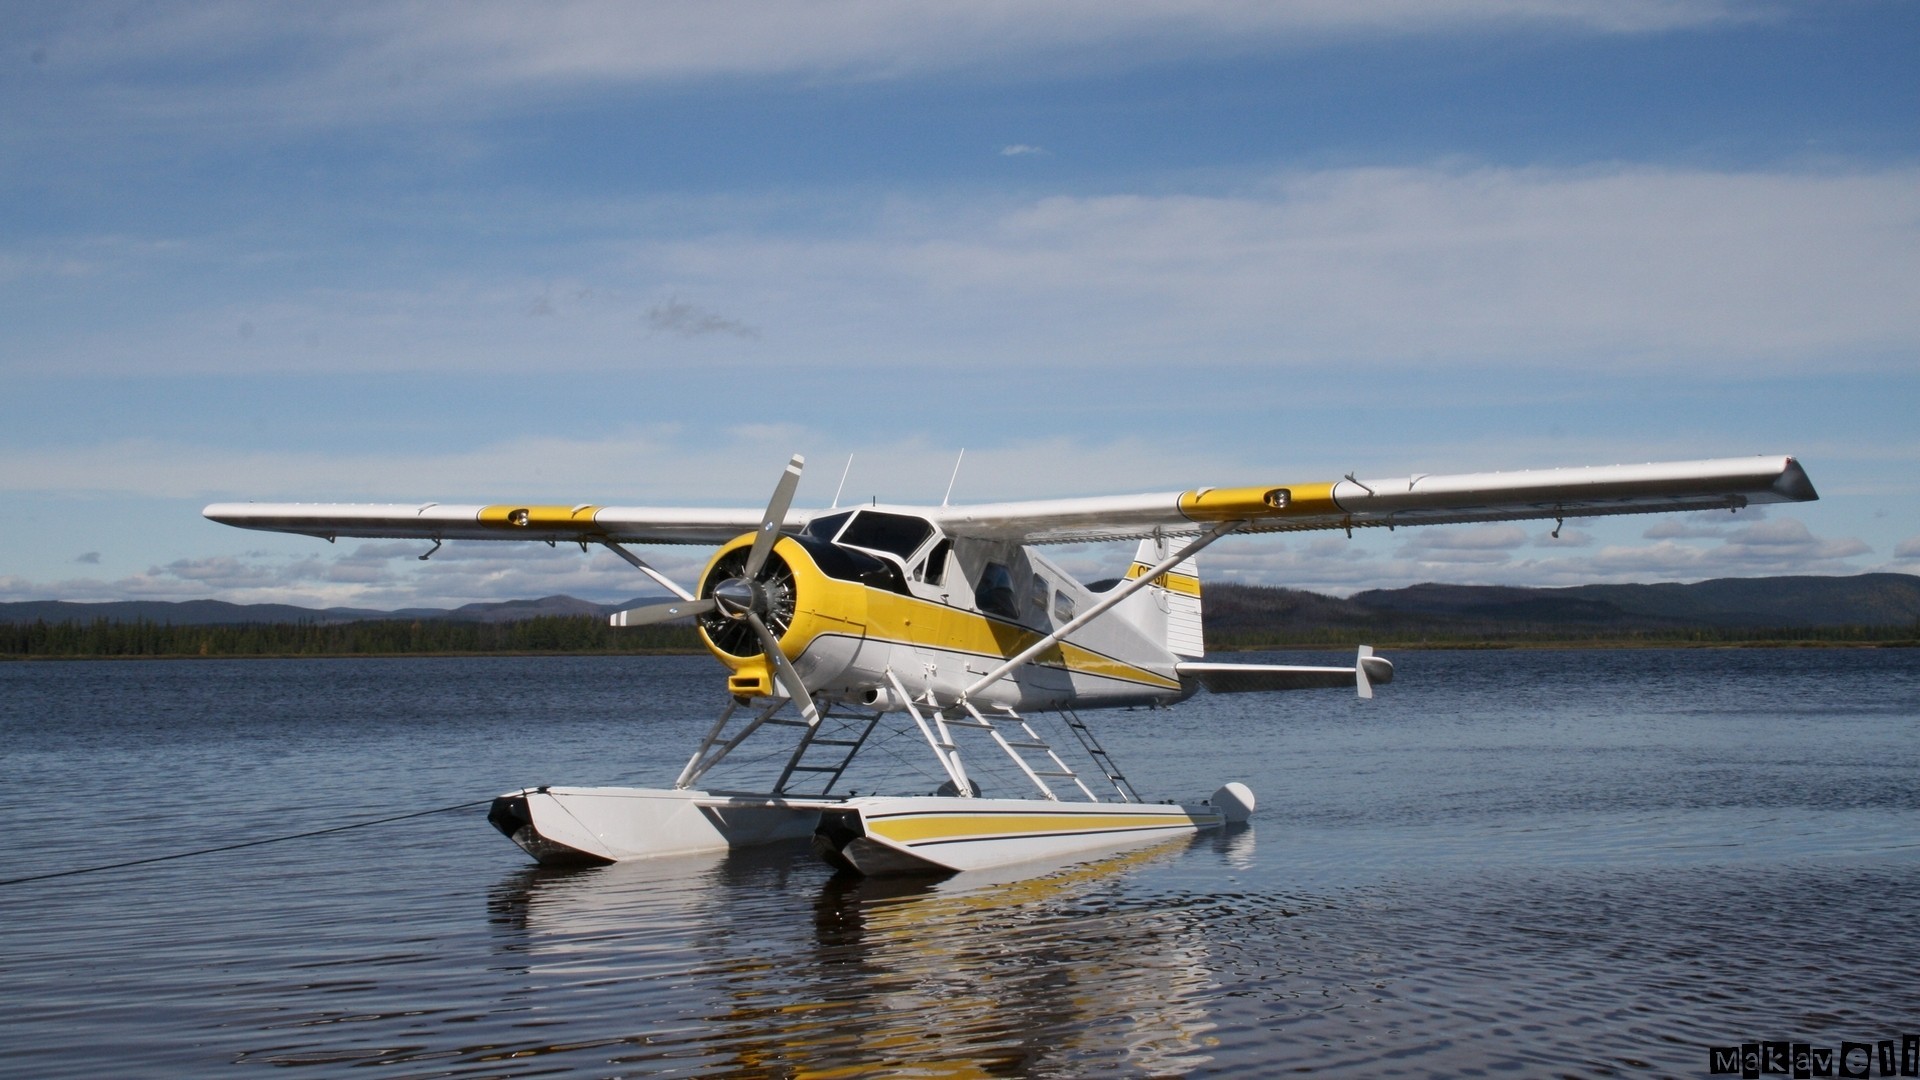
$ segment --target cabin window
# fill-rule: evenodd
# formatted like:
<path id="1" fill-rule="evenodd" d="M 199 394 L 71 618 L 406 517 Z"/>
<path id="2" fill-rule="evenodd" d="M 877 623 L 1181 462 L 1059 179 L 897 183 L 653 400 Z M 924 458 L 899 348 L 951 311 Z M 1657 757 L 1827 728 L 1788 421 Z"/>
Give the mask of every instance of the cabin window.
<path id="1" fill-rule="evenodd" d="M 1047 604 L 1050 588 L 1048 583 L 1042 575 L 1034 573 L 1030 581 L 1028 607 L 1036 619 L 1044 618 L 1047 610 Z"/>
<path id="2" fill-rule="evenodd" d="M 892 553 L 903 559 L 910 557 L 934 532 L 932 524 L 921 518 L 869 510 L 859 512 L 838 538 L 838 543 Z"/>
<path id="3" fill-rule="evenodd" d="M 1056 622 L 1064 623 L 1074 618 L 1075 608 L 1073 599 L 1064 592 L 1056 591 L 1054 594 L 1053 613 Z"/>
<path id="4" fill-rule="evenodd" d="M 1011 620 L 1018 619 L 1017 603 L 1010 573 L 1004 565 L 990 562 L 984 566 L 975 596 L 976 607 L 983 613 L 999 616 Z"/>

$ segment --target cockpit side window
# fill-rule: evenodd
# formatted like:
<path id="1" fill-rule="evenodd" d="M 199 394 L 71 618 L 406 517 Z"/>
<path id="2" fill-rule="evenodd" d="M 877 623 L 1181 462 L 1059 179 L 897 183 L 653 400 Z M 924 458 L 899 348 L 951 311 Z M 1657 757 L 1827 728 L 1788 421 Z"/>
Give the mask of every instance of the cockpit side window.
<path id="1" fill-rule="evenodd" d="M 1041 575 L 1036 573 L 1031 576 L 1029 592 L 1029 609 L 1033 614 L 1036 621 L 1043 620 L 1046 616 L 1050 590 L 1047 580 Z"/>
<path id="2" fill-rule="evenodd" d="M 938 586 L 943 584 L 947 567 L 948 557 L 953 545 L 951 539 L 943 538 L 932 550 L 926 560 L 916 568 L 915 577 L 930 585 Z"/>
<path id="3" fill-rule="evenodd" d="M 1018 609 L 1011 575 L 1005 565 L 989 562 L 984 566 L 975 595 L 976 606 L 981 612 L 1012 620 L 1018 620 Z"/>
<path id="4" fill-rule="evenodd" d="M 859 511 L 837 540 L 840 544 L 887 552 L 905 559 L 910 557 L 934 534 L 932 523 L 920 518 L 871 510 Z"/>

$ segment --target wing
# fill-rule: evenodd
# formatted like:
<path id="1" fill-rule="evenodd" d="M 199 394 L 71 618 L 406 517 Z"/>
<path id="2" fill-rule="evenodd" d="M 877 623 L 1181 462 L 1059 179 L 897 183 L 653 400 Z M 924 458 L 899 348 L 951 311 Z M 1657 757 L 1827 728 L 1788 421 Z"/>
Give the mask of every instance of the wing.
<path id="1" fill-rule="evenodd" d="M 1106 541 L 1190 533 L 1219 522 L 1244 521 L 1243 532 L 1275 532 L 1552 519 L 1709 509 L 1734 509 L 1759 504 L 1812 501 L 1818 497 L 1803 469 L 1792 457 L 1775 456 L 1680 462 L 1451 475 L 1421 475 L 1392 479 L 1345 479 L 1329 482 L 1284 482 L 1253 487 L 1201 488 L 1179 493 L 942 507 L 928 514 L 950 535 L 1036 543 Z"/>
<path id="2" fill-rule="evenodd" d="M 234 503 L 208 505 L 202 514 L 211 520 L 238 527 L 309 535 L 331 540 L 340 537 L 494 540 L 611 541 L 641 544 L 719 544 L 759 528 L 763 508 L 720 509 L 518 505 Z M 788 532 L 803 527 L 814 512 L 790 512 L 783 526 Z"/>
<path id="3" fill-rule="evenodd" d="M 1543 519 L 1727 508 L 1817 499 L 1812 483 L 1792 457 L 1756 457 L 1656 464 L 1262 485 L 1157 494 L 922 508 L 901 507 L 936 521 L 948 535 L 1031 543 L 1087 542 L 1191 534 L 1219 522 L 1244 521 L 1243 532 L 1296 531 Z M 716 545 L 758 529 L 764 510 L 753 508 L 667 508 L 537 505 L 222 503 L 205 507 L 204 517 L 233 526 L 323 537 L 578 541 Z M 791 511 L 784 516 L 783 530 L 794 532 L 825 511 Z"/>

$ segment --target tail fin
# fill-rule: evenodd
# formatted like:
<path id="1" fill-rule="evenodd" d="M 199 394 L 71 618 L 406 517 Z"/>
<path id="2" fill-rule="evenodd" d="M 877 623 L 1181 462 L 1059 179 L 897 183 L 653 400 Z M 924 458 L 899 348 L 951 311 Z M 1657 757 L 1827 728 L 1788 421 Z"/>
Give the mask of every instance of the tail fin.
<path id="1" fill-rule="evenodd" d="M 1202 616 L 1201 587 L 1195 558 L 1189 556 L 1142 591 L 1154 600 L 1154 606 L 1164 613 L 1164 634 L 1166 647 L 1172 653 L 1183 658 L 1198 658 L 1205 655 Z M 1128 580 L 1138 578 L 1175 552 L 1179 542 L 1163 538 L 1150 538 L 1141 541 L 1127 575 Z"/>

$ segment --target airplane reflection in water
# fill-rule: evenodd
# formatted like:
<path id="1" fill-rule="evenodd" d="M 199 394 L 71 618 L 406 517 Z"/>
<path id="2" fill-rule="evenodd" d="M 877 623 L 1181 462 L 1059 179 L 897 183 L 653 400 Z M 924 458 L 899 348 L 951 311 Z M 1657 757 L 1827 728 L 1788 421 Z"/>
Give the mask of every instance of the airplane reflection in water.
<path id="1" fill-rule="evenodd" d="M 577 1006 L 581 994 L 619 996 L 595 1012 L 619 1014 L 628 1034 L 596 1042 L 597 1060 L 730 1075 L 851 1076 L 891 1066 L 929 1077 L 983 1077 L 1055 1070 L 1173 1075 L 1191 1071 L 1209 1061 L 1208 991 L 1216 986 L 1204 911 L 1127 897 L 1113 886 L 1132 871 L 1198 844 L 1222 849 L 1228 862 L 1243 865 L 1254 840 L 1250 829 L 1185 836 L 1096 862 L 969 873 L 941 880 L 833 876 L 813 896 L 813 919 L 795 924 L 791 909 L 815 868 L 796 847 L 635 862 L 582 870 L 533 867 L 516 874 L 492 896 L 493 922 L 514 962 L 524 966 L 529 1002 L 563 994 Z M 560 1044 L 517 1048 L 514 1057 L 580 1052 L 587 1044 L 563 1034 Z"/>

